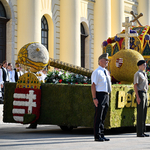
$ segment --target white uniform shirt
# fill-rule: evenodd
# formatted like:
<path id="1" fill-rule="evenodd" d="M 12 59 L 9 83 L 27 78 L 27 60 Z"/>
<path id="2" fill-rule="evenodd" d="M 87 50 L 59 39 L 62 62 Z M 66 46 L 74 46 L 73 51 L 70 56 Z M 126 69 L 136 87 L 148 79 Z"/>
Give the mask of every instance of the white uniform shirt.
<path id="1" fill-rule="evenodd" d="M 139 91 L 143 91 L 147 92 L 148 88 L 148 81 L 146 73 L 140 70 L 138 70 L 134 75 L 134 84 L 137 84 L 137 87 Z"/>
<path id="2" fill-rule="evenodd" d="M 110 84 L 111 87 L 111 79 L 108 71 L 104 68 L 100 66 L 92 73 L 91 79 L 92 85 L 94 81 L 95 85 L 96 85 L 96 91 L 99 92 L 108 92 L 108 85 L 105 73 L 104 74 L 104 70 L 105 70 L 109 80 Z"/>
<path id="3" fill-rule="evenodd" d="M 10 71 L 11 70 L 8 71 L 9 75 L 9 82 L 13 82 L 12 77 L 12 70 Z"/>
<path id="4" fill-rule="evenodd" d="M 12 70 L 12 82 L 15 82 L 15 70 Z M 24 73 L 21 71 L 17 72 L 18 75 L 18 80 L 19 78 L 19 77 L 23 75 Z"/>

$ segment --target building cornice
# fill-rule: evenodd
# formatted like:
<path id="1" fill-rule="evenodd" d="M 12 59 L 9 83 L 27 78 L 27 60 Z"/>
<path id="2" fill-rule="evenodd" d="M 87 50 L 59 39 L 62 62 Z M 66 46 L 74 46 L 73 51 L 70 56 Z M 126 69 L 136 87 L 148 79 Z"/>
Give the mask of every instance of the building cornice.
<path id="1" fill-rule="evenodd" d="M 95 3 L 95 0 L 80 0 L 83 1 Z"/>

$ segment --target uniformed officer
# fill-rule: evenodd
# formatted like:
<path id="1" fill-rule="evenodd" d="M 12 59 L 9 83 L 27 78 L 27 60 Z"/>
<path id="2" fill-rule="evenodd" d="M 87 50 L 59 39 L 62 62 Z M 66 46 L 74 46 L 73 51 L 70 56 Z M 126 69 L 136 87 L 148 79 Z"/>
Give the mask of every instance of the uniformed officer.
<path id="1" fill-rule="evenodd" d="M 111 91 L 111 80 L 109 72 L 104 68 L 108 66 L 108 53 L 104 53 L 98 58 L 98 62 L 99 66 L 92 74 L 91 79 L 92 84 L 91 89 L 93 100 L 95 107 L 94 124 L 94 135 L 95 141 L 109 141 L 109 139 L 105 137 L 104 136 L 104 123 L 105 119 L 109 106 L 109 95 Z"/>
<path id="2" fill-rule="evenodd" d="M 148 85 L 148 81 L 146 73 L 144 71 L 146 68 L 146 64 L 145 60 L 140 60 L 137 64 L 137 65 L 139 68 L 139 70 L 135 73 L 134 78 L 134 89 L 136 94 L 137 108 L 137 137 L 145 137 L 150 136 L 144 133 L 144 132 L 146 128 L 145 125 L 147 110 L 147 95 Z"/>

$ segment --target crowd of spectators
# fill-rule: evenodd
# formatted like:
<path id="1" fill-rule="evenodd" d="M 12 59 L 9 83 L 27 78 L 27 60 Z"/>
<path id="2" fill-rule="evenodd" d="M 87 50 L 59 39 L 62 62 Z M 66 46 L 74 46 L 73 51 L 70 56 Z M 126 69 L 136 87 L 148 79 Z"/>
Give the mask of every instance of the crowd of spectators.
<path id="1" fill-rule="evenodd" d="M 23 72 L 21 67 L 20 64 L 16 63 L 15 62 L 15 67 L 13 67 L 12 63 L 8 63 L 5 59 L 1 65 L 0 63 L 0 103 L 3 103 L 4 90 L 5 88 L 4 86 L 6 82 L 17 82 L 19 78 L 19 77 L 23 75 L 25 71 Z M 39 76 L 38 77 L 41 82 L 41 79 L 43 83 L 46 76 L 45 69 L 40 71 L 37 73 L 41 75 Z"/>

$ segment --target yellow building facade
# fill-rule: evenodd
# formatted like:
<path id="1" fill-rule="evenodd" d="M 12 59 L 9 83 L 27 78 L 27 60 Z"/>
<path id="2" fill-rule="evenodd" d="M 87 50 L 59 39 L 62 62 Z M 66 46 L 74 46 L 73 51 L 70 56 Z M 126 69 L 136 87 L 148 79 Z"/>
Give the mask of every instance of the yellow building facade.
<path id="1" fill-rule="evenodd" d="M 17 59 L 17 54 L 20 49 L 26 44 L 32 42 L 37 42 L 41 43 L 47 47 L 49 53 L 49 57 L 63 61 L 68 63 L 87 68 L 93 70 L 99 66 L 97 61 L 99 56 L 103 51 L 101 46 L 103 41 L 109 37 L 115 36 L 118 33 L 122 31 L 122 23 L 128 15 L 132 20 L 132 16 L 129 11 L 134 11 L 135 14 L 143 13 L 145 15 L 139 19 L 143 25 L 150 25 L 150 0 L 0 0 L 0 62 L 6 59 L 9 63 L 10 61 L 13 65 Z"/>

